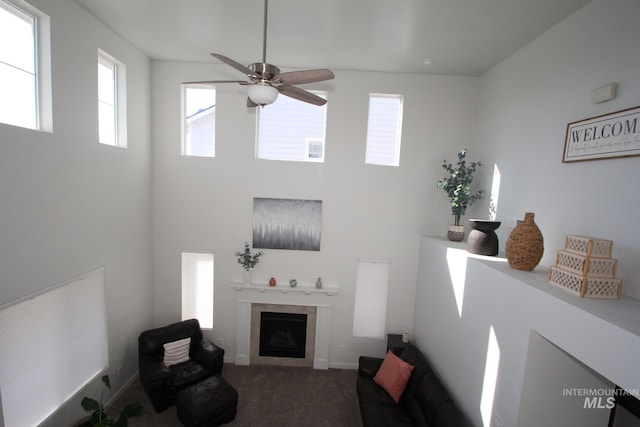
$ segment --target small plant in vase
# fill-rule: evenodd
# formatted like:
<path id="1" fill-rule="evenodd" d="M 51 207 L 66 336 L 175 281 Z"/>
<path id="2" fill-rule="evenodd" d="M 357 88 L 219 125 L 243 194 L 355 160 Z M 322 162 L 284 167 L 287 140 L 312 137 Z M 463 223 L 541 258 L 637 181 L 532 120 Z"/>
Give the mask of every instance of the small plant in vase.
<path id="1" fill-rule="evenodd" d="M 237 258 L 237 262 L 241 265 L 244 271 L 244 284 L 251 284 L 251 271 L 258 263 L 260 258 L 263 254 L 263 252 L 259 251 L 255 253 L 252 253 L 249 245 L 247 242 L 244 242 L 244 251 L 236 251 L 235 255 Z"/>
<path id="2" fill-rule="evenodd" d="M 85 396 L 81 401 L 81 405 L 84 410 L 91 413 L 87 420 L 79 425 L 81 426 L 102 427 L 126 427 L 128 418 L 134 417 L 142 413 L 142 406 L 138 403 L 127 404 L 122 408 L 120 408 L 116 418 L 111 416 L 107 413 L 108 408 L 104 407 L 103 400 L 105 388 L 111 389 L 110 380 L 108 375 L 103 375 L 101 379 L 103 386 L 99 401 Z M 110 408 L 115 411 L 115 408 Z"/>
<path id="3" fill-rule="evenodd" d="M 442 167 L 448 172 L 449 176 L 441 179 L 437 182 L 437 187 L 443 189 L 449 197 L 452 215 L 454 216 L 454 224 L 450 226 L 447 236 L 451 241 L 462 241 L 464 238 L 464 226 L 460 224 L 460 218 L 466 213 L 466 209 L 476 201 L 482 198 L 483 190 L 472 192 L 471 187 L 473 180 L 473 175 L 477 168 L 481 166 L 481 162 L 471 162 L 467 163 L 466 158 L 467 149 L 463 149 L 458 154 L 458 161 L 455 166 L 444 159 Z"/>

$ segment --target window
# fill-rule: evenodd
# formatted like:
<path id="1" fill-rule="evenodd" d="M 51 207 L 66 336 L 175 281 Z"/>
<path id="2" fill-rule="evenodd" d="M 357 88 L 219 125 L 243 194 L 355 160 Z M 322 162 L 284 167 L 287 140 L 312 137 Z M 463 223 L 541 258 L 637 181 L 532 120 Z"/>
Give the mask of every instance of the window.
<path id="1" fill-rule="evenodd" d="M 99 49 L 98 56 L 98 125 L 99 142 L 103 144 L 121 147 L 127 147 L 126 130 L 126 68 L 123 64 Z"/>
<path id="2" fill-rule="evenodd" d="M 183 86 L 183 134 L 182 155 L 187 156 L 215 157 L 215 122 L 216 100 L 216 92 L 214 87 L 188 86 Z"/>
<path id="3" fill-rule="evenodd" d="M 366 157 L 365 162 L 369 164 L 393 166 L 399 166 L 400 148 L 402 120 L 402 113 L 403 97 L 399 95 L 375 94 L 370 94 L 367 140 L 366 147 Z"/>
<path id="4" fill-rule="evenodd" d="M 326 104 L 322 106 L 318 106 L 299 101 L 286 96 L 279 96 L 275 102 L 263 108 L 259 108 L 258 115 L 258 159 L 314 162 L 323 162 L 325 153 Z M 326 92 L 310 91 L 315 94 L 326 99 Z"/>
<path id="5" fill-rule="evenodd" d="M 21 0 L 6 1 L 0 0 L 0 95 L 0 122 L 25 128 L 52 131 L 50 62 L 49 17 Z"/>
<path id="6" fill-rule="evenodd" d="M 214 257 L 213 253 L 192 252 L 182 252 L 182 320 L 197 318 L 202 328 L 213 328 L 214 289 Z"/>
<path id="7" fill-rule="evenodd" d="M 18 427 L 39 425 L 67 400 L 108 367 L 108 355 L 104 281 L 104 268 L 55 286 L 41 293 L 29 296 L 7 306 L 0 307 L 0 382 L 3 420 L 5 427 Z"/>
<path id="8" fill-rule="evenodd" d="M 358 259 L 354 313 L 353 336 L 358 337 L 383 338 L 385 334 L 389 269 L 389 261 L 385 260 L 370 260 Z"/>

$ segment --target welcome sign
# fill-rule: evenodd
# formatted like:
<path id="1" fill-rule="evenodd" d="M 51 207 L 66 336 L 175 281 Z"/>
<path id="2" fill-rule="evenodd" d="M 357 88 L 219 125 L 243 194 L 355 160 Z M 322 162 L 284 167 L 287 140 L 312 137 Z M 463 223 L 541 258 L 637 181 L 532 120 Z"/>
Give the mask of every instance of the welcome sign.
<path id="1" fill-rule="evenodd" d="M 619 157 L 640 156 L 640 107 L 628 109 L 567 124 L 563 162 L 571 162 Z"/>

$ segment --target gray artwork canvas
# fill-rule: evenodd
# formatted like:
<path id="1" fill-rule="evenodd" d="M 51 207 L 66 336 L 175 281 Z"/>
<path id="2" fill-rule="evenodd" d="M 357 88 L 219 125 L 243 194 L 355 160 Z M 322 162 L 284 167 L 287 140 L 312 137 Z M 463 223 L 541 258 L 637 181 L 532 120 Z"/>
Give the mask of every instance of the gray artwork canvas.
<path id="1" fill-rule="evenodd" d="M 270 198 L 254 198 L 253 211 L 253 248 L 299 250 L 320 251 L 322 221 L 322 201 L 313 200 L 278 199 Z"/>

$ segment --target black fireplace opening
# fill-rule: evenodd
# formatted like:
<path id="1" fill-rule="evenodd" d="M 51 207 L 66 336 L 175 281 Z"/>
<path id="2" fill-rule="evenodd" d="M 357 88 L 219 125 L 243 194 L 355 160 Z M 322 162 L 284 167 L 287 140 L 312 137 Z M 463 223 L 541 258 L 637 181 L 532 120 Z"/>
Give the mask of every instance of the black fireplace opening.
<path id="1" fill-rule="evenodd" d="M 307 314 L 272 312 L 261 312 L 260 317 L 260 335 L 259 356 L 299 358 L 305 358 L 306 342 Z"/>

